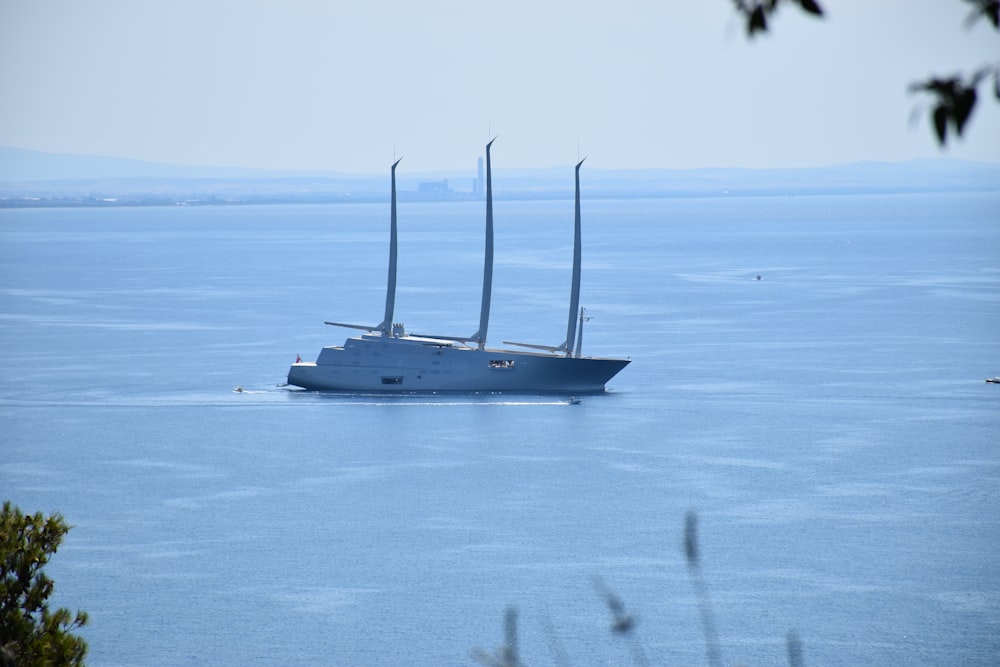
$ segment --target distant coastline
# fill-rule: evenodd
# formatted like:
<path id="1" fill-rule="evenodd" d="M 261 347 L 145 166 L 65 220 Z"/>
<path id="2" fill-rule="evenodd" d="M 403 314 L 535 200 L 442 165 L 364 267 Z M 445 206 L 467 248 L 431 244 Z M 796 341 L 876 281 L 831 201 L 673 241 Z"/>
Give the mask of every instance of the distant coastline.
<path id="1" fill-rule="evenodd" d="M 388 197 L 387 174 L 301 173 L 166 165 L 133 160 L 52 154 L 0 147 L 0 208 L 266 205 L 271 204 L 336 204 L 386 202 Z M 891 163 L 863 162 L 814 168 L 762 169 L 731 168 L 611 170 L 595 168 L 585 171 L 587 197 L 593 199 L 622 199 L 889 194 L 1000 191 L 1000 163 L 984 163 L 942 158 Z M 572 166 L 537 169 L 495 169 L 494 188 L 497 201 L 568 200 L 574 195 L 566 177 Z M 399 175 L 399 199 L 403 202 L 479 202 L 483 197 L 475 169 L 460 171 Z"/>

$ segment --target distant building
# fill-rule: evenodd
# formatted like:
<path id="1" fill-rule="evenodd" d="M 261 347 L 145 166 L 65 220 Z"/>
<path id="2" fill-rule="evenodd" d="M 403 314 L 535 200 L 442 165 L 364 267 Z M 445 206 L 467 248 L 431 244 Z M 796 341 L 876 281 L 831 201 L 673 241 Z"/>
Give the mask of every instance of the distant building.
<path id="1" fill-rule="evenodd" d="M 446 179 L 440 181 L 420 182 L 417 189 L 418 195 L 424 196 L 437 195 L 442 195 L 450 193 L 451 191 L 448 185 L 448 180 Z"/>

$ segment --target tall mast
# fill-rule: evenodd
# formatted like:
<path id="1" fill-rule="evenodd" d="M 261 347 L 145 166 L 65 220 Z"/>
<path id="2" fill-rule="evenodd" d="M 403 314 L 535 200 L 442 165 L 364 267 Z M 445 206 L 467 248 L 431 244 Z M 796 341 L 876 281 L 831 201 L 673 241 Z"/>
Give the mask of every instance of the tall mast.
<path id="1" fill-rule="evenodd" d="M 486 227 L 484 261 L 483 286 L 479 330 L 473 337 L 477 342 L 480 350 L 484 349 L 486 341 L 491 301 L 491 295 L 494 249 L 494 233 L 490 150 L 495 137 L 486 144 Z"/>
<path id="2" fill-rule="evenodd" d="M 575 210 L 574 249 L 571 294 L 566 341 L 562 347 L 566 350 L 567 356 L 575 356 L 574 349 L 580 292 L 581 272 L 581 214 L 580 191 L 580 168 L 584 160 L 582 160 L 575 166 Z"/>
<path id="3" fill-rule="evenodd" d="M 391 335 L 396 287 L 397 265 L 397 229 L 396 184 L 395 171 L 402 158 L 393 163 L 391 169 L 391 216 L 390 249 L 385 312 L 384 320 L 378 327 L 384 335 Z"/>

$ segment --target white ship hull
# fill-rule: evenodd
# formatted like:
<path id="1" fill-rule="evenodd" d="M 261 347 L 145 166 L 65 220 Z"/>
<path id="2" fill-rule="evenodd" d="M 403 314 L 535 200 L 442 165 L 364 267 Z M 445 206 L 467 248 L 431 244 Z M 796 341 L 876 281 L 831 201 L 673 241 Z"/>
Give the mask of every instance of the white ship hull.
<path id="1" fill-rule="evenodd" d="M 289 384 L 311 390 L 375 393 L 438 392 L 483 392 L 556 393 L 579 394 L 603 392 L 608 381 L 630 362 L 624 359 L 573 357 L 542 353 L 487 348 L 482 350 L 436 339 L 411 336 L 397 337 L 363 335 L 348 339 L 343 346 L 324 347 L 315 362 L 300 362 L 292 365 L 288 377 Z"/>

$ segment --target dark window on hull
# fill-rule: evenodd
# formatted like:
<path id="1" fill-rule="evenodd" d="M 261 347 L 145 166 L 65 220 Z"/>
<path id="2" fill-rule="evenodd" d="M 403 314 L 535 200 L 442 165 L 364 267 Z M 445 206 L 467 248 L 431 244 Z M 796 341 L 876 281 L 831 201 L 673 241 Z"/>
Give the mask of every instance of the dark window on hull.
<path id="1" fill-rule="evenodd" d="M 380 378 L 383 385 L 397 385 L 402 384 L 403 378 L 398 376 L 384 376 Z"/>

